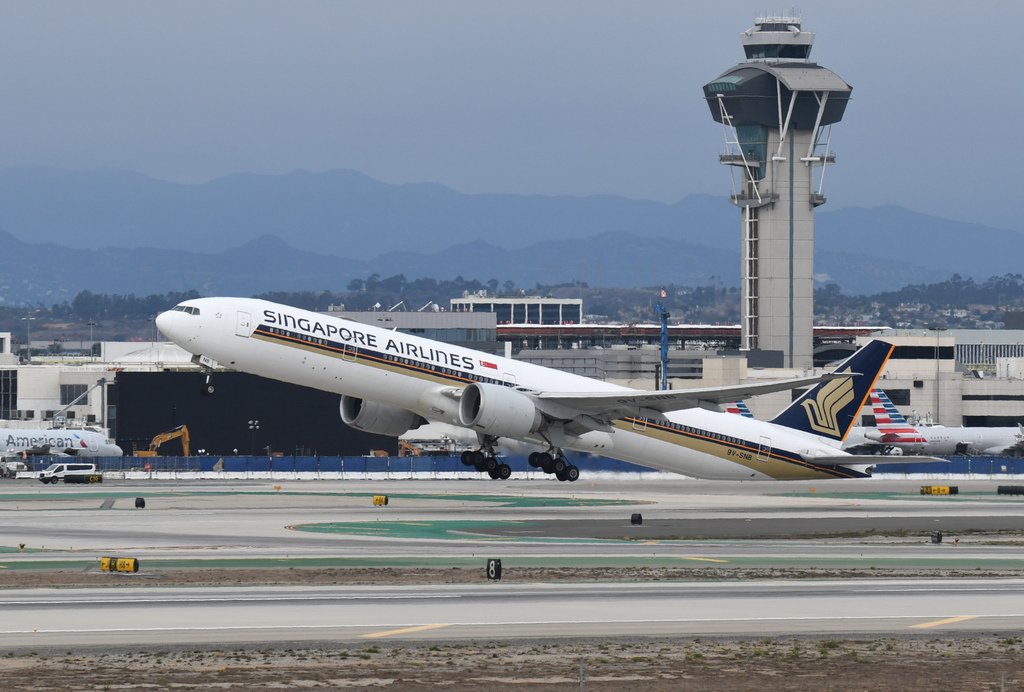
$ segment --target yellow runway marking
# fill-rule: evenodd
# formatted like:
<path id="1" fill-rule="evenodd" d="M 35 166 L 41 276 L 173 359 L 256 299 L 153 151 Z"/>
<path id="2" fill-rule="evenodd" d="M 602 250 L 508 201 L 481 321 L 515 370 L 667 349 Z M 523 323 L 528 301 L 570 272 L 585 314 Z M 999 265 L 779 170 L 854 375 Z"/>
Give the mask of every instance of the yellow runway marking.
<path id="1" fill-rule="evenodd" d="M 975 619 L 979 616 L 957 616 L 940 620 L 912 625 L 911 628 L 917 628 L 922 629 L 936 627 L 974 619 Z"/>
<path id="2" fill-rule="evenodd" d="M 708 558 L 680 556 L 679 559 L 683 560 L 700 561 L 716 563 L 728 563 L 728 560 Z"/>
<path id="3" fill-rule="evenodd" d="M 362 638 L 382 638 L 396 635 L 405 634 L 436 629 L 443 628 L 450 626 L 449 624 L 428 624 L 378 632 L 362 635 Z"/>

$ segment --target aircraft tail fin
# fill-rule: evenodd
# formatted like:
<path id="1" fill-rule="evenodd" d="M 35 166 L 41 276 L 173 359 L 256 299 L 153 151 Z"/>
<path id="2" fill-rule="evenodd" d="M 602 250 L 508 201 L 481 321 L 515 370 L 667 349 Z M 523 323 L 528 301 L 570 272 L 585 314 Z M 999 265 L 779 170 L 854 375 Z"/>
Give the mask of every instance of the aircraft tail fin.
<path id="1" fill-rule="evenodd" d="M 845 438 L 868 398 L 870 392 L 894 349 L 892 344 L 879 340 L 873 340 L 844 361 L 834 370 L 835 376 L 824 380 L 806 392 L 770 422 L 838 442 Z M 849 376 L 841 376 L 847 372 Z"/>
<path id="2" fill-rule="evenodd" d="M 882 389 L 873 389 L 871 393 L 872 408 L 875 419 L 876 432 L 869 434 L 872 439 L 889 444 L 901 444 L 922 443 L 927 442 L 917 428 L 906 421 L 905 417 L 901 414 Z"/>
<path id="3" fill-rule="evenodd" d="M 871 390 L 871 400 L 873 412 L 876 423 L 876 427 L 882 428 L 895 426 L 904 427 L 910 427 L 906 419 L 899 411 L 884 391 L 878 388 Z"/>
<path id="4" fill-rule="evenodd" d="M 747 418 L 754 418 L 749 408 L 742 399 L 732 402 L 725 405 L 725 412 L 743 416 Z"/>

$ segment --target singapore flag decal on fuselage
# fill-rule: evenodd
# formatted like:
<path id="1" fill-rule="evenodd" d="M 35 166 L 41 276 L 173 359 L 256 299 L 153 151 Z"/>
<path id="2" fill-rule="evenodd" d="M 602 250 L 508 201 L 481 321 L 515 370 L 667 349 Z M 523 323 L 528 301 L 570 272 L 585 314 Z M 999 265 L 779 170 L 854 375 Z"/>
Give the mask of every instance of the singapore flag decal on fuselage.
<path id="1" fill-rule="evenodd" d="M 872 341 L 827 375 L 718 387 L 660 391 L 637 390 L 436 341 L 256 299 L 236 298 L 189 299 L 156 318 L 162 334 L 194 355 L 193 360 L 208 367 L 219 366 L 340 394 L 342 421 L 361 430 L 395 437 L 428 421 L 457 425 L 477 433 L 481 450 L 464 454 L 464 462 L 497 478 L 508 477 L 508 469 L 494 454 L 495 445 L 504 439 L 535 445 L 540 451 L 530 455 L 531 464 L 564 480 L 575 480 L 580 471 L 565 461 L 562 450 L 590 452 L 688 476 L 715 479 L 805 479 L 854 478 L 868 476 L 876 458 L 845 454 L 840 447 L 894 347 L 884 341 Z M 760 421 L 706 409 L 708 405 L 809 386 L 809 390 L 771 421 Z"/>

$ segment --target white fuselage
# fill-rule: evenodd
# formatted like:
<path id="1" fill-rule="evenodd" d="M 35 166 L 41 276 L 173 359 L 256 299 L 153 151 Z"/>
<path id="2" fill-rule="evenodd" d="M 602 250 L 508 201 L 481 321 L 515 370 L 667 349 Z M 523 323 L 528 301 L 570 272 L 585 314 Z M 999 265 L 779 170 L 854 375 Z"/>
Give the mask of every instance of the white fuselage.
<path id="1" fill-rule="evenodd" d="M 4 428 L 0 430 L 0 451 L 8 455 L 31 451 L 36 452 L 44 450 L 51 454 L 72 454 L 76 456 L 121 456 L 123 452 L 118 446 L 108 441 L 102 434 L 88 430 L 56 428 L 52 429 L 26 429 Z"/>
<path id="2" fill-rule="evenodd" d="M 937 455 L 976 454 L 986 454 L 997 455 L 1018 444 L 1024 439 L 1019 427 L 950 427 L 938 425 L 934 426 L 914 426 L 914 433 L 888 433 L 884 427 L 880 427 L 867 434 L 869 439 L 901 449 L 905 453 Z"/>
<path id="3" fill-rule="evenodd" d="M 260 300 L 237 298 L 209 298 L 191 300 L 157 318 L 160 331 L 191 353 L 212 360 L 223 367 L 384 404 L 413 412 L 427 420 L 459 425 L 458 393 L 471 382 L 488 382 L 535 392 L 605 393 L 631 390 L 588 378 L 451 345 Z M 658 416 L 622 418 L 612 421 L 612 430 L 570 434 L 555 426 L 545 433 L 559 447 L 611 457 L 658 469 L 709 479 L 815 479 L 861 477 L 862 473 L 843 467 L 814 465 L 813 458 L 842 456 L 837 444 L 799 430 L 719 412 L 693 408 Z M 526 441 L 543 443 L 540 437 L 527 436 Z"/>

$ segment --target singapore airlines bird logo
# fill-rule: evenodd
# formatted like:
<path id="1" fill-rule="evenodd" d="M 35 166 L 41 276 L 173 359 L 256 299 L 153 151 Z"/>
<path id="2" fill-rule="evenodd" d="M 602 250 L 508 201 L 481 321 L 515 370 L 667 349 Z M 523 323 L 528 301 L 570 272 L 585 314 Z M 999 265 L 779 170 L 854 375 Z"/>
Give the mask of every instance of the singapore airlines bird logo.
<path id="1" fill-rule="evenodd" d="M 842 437 L 837 417 L 840 411 L 854 400 L 854 389 L 852 377 L 844 377 L 830 382 L 823 386 L 815 397 L 804 401 L 802 405 L 807 414 L 810 428 L 820 433 L 837 437 Z"/>

